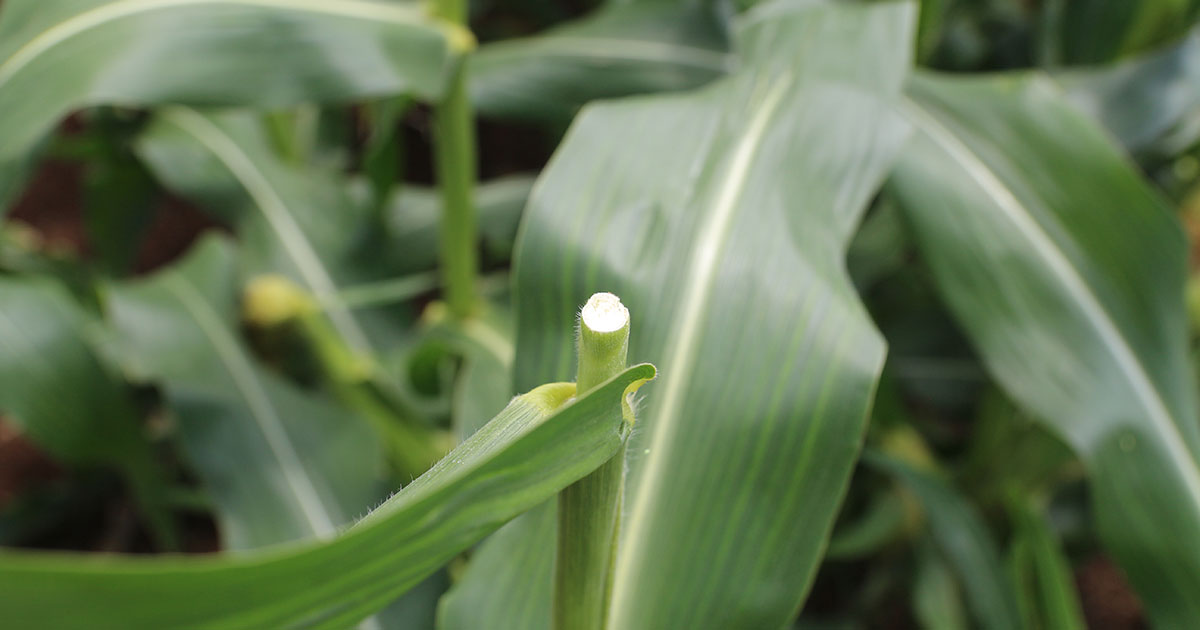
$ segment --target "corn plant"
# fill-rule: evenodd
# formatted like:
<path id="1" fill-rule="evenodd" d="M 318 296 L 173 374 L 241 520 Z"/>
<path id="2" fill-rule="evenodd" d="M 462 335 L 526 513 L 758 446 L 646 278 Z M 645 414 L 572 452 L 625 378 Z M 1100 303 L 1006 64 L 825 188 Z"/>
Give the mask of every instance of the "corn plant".
<path id="1" fill-rule="evenodd" d="M 1200 626 L 1200 430 L 1191 338 L 1200 319 L 1191 240 L 1200 216 L 1200 2 L 888 0 L 638 1 L 577 8 L 372 0 L 3 0 L 0 10 L 0 204 L 12 213 L 0 232 L 0 430 L 61 469 L 57 478 L 0 494 L 0 626 L 19 628 L 391 628 L 596 630 L 863 627 L 1081 628 L 1111 621 L 1086 585 L 1096 566 L 1114 566 L 1116 587 L 1155 628 Z M 60 239 L 44 220 L 55 188 L 74 190 L 78 238 Z M 96 526 L 96 504 L 127 507 L 124 530 Z M 544 145 L 545 152 L 516 174 L 505 164 Z M 208 526 L 219 548 L 191 554 Z"/>

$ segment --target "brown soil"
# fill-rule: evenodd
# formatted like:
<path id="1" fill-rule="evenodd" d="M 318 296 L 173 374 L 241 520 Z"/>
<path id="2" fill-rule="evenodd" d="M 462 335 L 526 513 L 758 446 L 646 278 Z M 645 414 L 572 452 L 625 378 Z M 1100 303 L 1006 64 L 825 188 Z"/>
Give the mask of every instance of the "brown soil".
<path id="1" fill-rule="evenodd" d="M 1088 627 L 1097 630 L 1140 630 L 1148 627 L 1141 604 L 1129 585 L 1120 569 L 1105 556 L 1099 555 L 1081 564 L 1076 568 L 1075 579 L 1085 617 Z"/>
<path id="2" fill-rule="evenodd" d="M 17 495 L 23 489 L 41 482 L 49 481 L 61 476 L 62 472 L 58 465 L 26 439 L 9 423 L 0 418 L 0 462 L 4 462 L 0 467 L 0 510 L 4 509 Z"/>

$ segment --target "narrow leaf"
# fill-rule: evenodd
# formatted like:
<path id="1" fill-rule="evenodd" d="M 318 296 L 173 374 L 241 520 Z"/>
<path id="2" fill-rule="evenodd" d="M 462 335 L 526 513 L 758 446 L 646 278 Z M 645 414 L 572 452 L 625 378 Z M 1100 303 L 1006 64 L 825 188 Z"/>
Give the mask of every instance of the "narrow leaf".
<path id="1" fill-rule="evenodd" d="M 572 401 L 573 384 L 546 385 L 517 398 L 491 422 L 458 447 L 434 467 L 343 534 L 329 542 L 287 546 L 235 556 L 191 559 L 178 557 L 126 558 L 28 552 L 0 552 L 0 616 L 19 627 L 84 628 L 345 628 L 380 608 L 464 549 L 516 515 L 541 502 L 609 459 L 623 441 L 619 429 L 626 397 L 655 373 L 654 367 L 644 363 L 626 371 L 584 397 Z"/>
<path id="2" fill-rule="evenodd" d="M 1021 608 L 1035 615 L 1032 620 L 1027 618 L 1025 626 L 1067 630 L 1082 630 L 1087 627 L 1074 583 L 1070 565 L 1055 534 L 1029 498 L 1018 493 L 1013 493 L 1008 510 L 1014 521 L 1014 541 L 1010 550 L 1010 565 L 1016 568 L 1013 577 L 1018 592 L 1028 603 Z"/>
<path id="3" fill-rule="evenodd" d="M 896 459 L 870 452 L 864 458 L 870 465 L 895 478 L 916 496 L 923 509 L 930 537 L 962 583 L 968 604 L 979 627 L 1000 630 L 1010 630 L 1020 627 L 1020 617 L 1014 594 L 1009 586 L 996 544 L 978 512 L 946 482 L 927 472 L 915 468 Z"/>

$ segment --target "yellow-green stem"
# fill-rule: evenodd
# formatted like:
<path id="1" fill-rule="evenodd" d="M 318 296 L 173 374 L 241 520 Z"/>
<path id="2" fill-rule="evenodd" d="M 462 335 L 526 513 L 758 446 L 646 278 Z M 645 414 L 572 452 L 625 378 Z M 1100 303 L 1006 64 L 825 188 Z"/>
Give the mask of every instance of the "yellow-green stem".
<path id="1" fill-rule="evenodd" d="M 605 625 L 624 483 L 624 446 L 613 458 L 592 473 L 560 492 L 558 503 L 558 536 L 552 621 L 554 630 L 599 630 Z M 617 298 L 609 294 L 595 294 L 584 308 L 579 331 L 577 395 L 582 395 L 626 368 L 629 331 L 628 313 Z"/>
<path id="2" fill-rule="evenodd" d="M 357 411 L 370 422 L 386 441 L 386 450 L 395 470 L 404 478 L 416 478 L 449 451 L 450 439 L 448 435 L 417 424 L 413 418 L 402 417 L 373 390 L 369 381 L 371 369 L 364 359 L 353 354 L 322 314 L 316 311 L 310 311 L 299 315 L 298 322 L 314 351 L 336 397 L 348 407 Z"/>
<path id="3" fill-rule="evenodd" d="M 464 74 L 461 66 L 455 71 L 445 98 L 434 109 L 434 129 L 437 176 L 443 204 L 443 212 L 439 236 L 440 266 L 443 277 L 444 295 L 452 314 L 461 318 L 472 314 L 476 306 L 477 234 L 474 200 L 476 169 L 474 122 L 466 91 Z M 434 15 L 455 24 L 466 26 L 467 6 L 465 0 L 435 0 L 432 6 Z"/>
<path id="4" fill-rule="evenodd" d="M 348 407 L 355 410 L 373 424 L 385 442 L 388 455 L 397 473 L 406 480 L 418 476 L 448 451 L 451 445 L 449 434 L 426 426 L 398 401 L 389 399 L 378 386 L 377 369 L 370 358 L 358 354 L 349 347 L 311 296 L 284 276 L 268 275 L 254 279 L 246 288 L 243 305 L 243 317 L 250 325 L 265 328 L 293 325 L 312 351 L 325 378 L 335 395 Z"/>

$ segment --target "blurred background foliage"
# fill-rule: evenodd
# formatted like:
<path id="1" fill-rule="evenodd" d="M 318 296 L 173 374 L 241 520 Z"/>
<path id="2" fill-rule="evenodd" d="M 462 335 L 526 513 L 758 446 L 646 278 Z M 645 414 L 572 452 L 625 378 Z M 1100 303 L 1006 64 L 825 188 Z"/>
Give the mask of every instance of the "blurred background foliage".
<path id="1" fill-rule="evenodd" d="M 478 116 L 480 291 L 487 301 L 479 317 L 460 323 L 439 300 L 437 233 L 440 201 L 434 189 L 430 108 L 409 95 L 325 105 L 223 109 L 121 106 L 119 95 L 70 113 L 36 142 L 32 160 L 5 153 L 0 199 L 6 209 L 0 248 L 0 545 L 19 547 L 138 553 L 240 550 L 330 532 L 377 504 L 489 418 L 511 397 L 514 338 L 509 273 L 518 224 L 536 178 L 581 106 L 596 99 L 699 87 L 731 71 L 728 18 L 754 2 L 482 0 L 471 4 L 470 25 L 481 45 L 466 63 L 467 91 Z M 796 622 L 796 628 L 921 627 L 1137 628 L 1148 623 L 1144 606 L 1099 540 L 1084 467 L 1078 456 L 999 387 L 940 296 L 901 207 L 903 182 L 878 194 L 848 250 L 850 275 L 889 348 L 865 446 L 812 591 Z M 921 0 L 915 56 L 920 67 L 952 73 L 1042 70 L 1077 110 L 1098 121 L 1177 212 L 1191 241 L 1190 265 L 1200 264 L 1200 0 Z M 438 601 L 466 564 L 460 559 L 388 610 L 409 627 L 433 627 Z M 3 38 L 26 27 L 28 2 L 0 1 L 0 55 L 9 55 Z M 1191 331 L 1200 323 L 1200 280 L 1190 280 Z M 201 91 L 186 99 L 150 95 L 130 102 L 205 101 Z"/>

